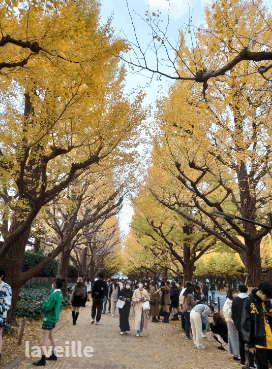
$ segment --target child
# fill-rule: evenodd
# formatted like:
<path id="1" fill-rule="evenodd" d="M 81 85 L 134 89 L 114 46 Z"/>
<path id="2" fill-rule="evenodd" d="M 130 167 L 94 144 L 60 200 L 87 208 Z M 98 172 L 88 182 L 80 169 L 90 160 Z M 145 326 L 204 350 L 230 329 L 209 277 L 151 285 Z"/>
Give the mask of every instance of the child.
<path id="1" fill-rule="evenodd" d="M 33 365 L 42 366 L 46 365 L 46 360 L 57 360 L 57 357 L 54 351 L 56 346 L 55 344 L 54 329 L 57 322 L 59 318 L 63 297 L 61 289 L 62 288 L 63 280 L 59 279 L 55 279 L 52 286 L 53 290 L 51 291 L 50 296 L 47 302 L 37 302 L 37 305 L 40 305 L 44 313 L 44 317 L 43 322 L 42 329 L 44 329 L 43 341 L 42 346 L 44 355 L 42 357 L 39 361 L 33 363 Z M 52 355 L 46 358 L 45 355 L 47 351 L 46 348 L 49 337 L 53 347 Z"/>
<path id="2" fill-rule="evenodd" d="M 6 283 L 4 282 L 5 276 L 5 270 L 1 268 L 0 269 L 0 363 L 1 361 L 2 341 L 2 336 L 4 328 L 7 326 L 7 311 L 11 308 L 12 291 L 11 287 Z"/>

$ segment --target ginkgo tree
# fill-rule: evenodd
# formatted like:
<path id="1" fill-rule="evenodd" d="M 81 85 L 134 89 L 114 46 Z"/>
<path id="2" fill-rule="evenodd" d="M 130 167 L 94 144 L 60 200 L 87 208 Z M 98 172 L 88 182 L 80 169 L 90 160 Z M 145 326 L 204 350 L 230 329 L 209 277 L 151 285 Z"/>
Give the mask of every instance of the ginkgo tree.
<path id="1" fill-rule="evenodd" d="M 126 0 L 128 10 L 135 36 L 129 39 L 131 47 L 131 53 L 121 56 L 134 70 L 149 72 L 151 79 L 155 76 L 159 79 L 164 77 L 173 81 L 192 81 L 203 85 L 202 91 L 204 95 L 210 85 L 213 89 L 213 84 L 220 81 L 230 74 L 239 74 L 239 68 L 245 61 L 249 62 L 249 73 L 255 75 L 257 79 L 261 79 L 271 82 L 272 55 L 271 32 L 271 12 L 262 0 L 213 0 L 204 6 L 204 24 L 195 26 L 191 15 L 183 28 L 186 40 L 187 54 L 179 47 L 181 43 L 186 43 L 183 36 L 177 42 L 169 34 L 169 19 L 163 19 L 161 12 L 149 9 L 143 14 L 137 14 L 138 18 L 133 16 L 131 4 Z M 136 33 L 141 21 L 149 31 L 145 41 L 141 41 Z M 201 40 L 209 40 L 210 47 L 205 51 L 202 47 Z M 215 14 L 213 25 L 207 19 L 211 14 Z M 182 72 L 179 67 L 181 64 L 185 66 Z M 255 28 L 261 24 L 261 31 Z M 235 45 L 228 42 L 230 38 Z M 171 0 L 169 0 L 169 5 L 171 8 Z M 240 27 L 242 22 L 244 27 Z"/>
<path id="2" fill-rule="evenodd" d="M 29 58 L 26 65 L 7 66 L 1 69 L 0 80 L 1 111 L 0 122 L 1 137 L 0 156 L 0 204 L 1 222 L 0 265 L 6 269 L 6 279 L 13 289 L 15 302 L 18 297 L 19 276 L 21 272 L 23 259 L 32 224 L 41 209 L 56 197 L 73 181 L 77 179 L 90 167 L 94 171 L 101 166 L 118 167 L 133 161 L 133 152 L 138 142 L 138 129 L 146 115 L 146 110 L 141 107 L 144 95 L 140 92 L 130 96 L 124 94 L 125 69 L 119 64 L 118 53 L 127 49 L 124 41 L 116 37 L 109 23 L 102 28 L 99 24 L 99 7 L 97 1 L 79 2 L 68 1 L 64 2 L 46 1 L 5 1 L 0 7 L 2 37 L 12 36 L 24 42 L 37 42 L 48 51 L 40 51 L 29 57 L 29 48 L 10 42 L 0 44 L 0 60 L 15 60 L 15 65 L 20 59 Z M 48 255 L 47 262 L 51 261 L 62 251 L 56 248 Z"/>
<path id="3" fill-rule="evenodd" d="M 261 263 L 260 243 L 270 230 L 245 221 L 240 222 L 230 218 L 222 219 L 216 218 L 214 211 L 229 213 L 254 221 L 269 222 L 271 217 L 269 203 L 271 199 L 271 136 L 270 87 L 269 83 L 252 72 L 253 64 L 248 61 L 243 61 L 221 79 L 214 82 L 213 86 L 207 90 L 203 96 L 200 85 L 190 82 L 178 82 L 169 90 L 169 95 L 158 103 L 158 122 L 162 135 L 154 143 L 153 159 L 159 171 L 167 171 L 173 180 L 171 186 L 162 181 L 153 184 L 153 193 L 159 202 L 198 226 L 238 252 L 249 275 L 249 286 L 256 286 L 263 279 Z M 265 45 L 268 38 L 268 31 L 256 8 L 245 9 L 246 2 L 234 1 L 231 8 L 224 7 L 224 22 L 219 26 L 218 19 L 223 19 L 222 2 L 215 3 L 206 8 L 205 19 L 210 34 L 205 37 L 200 33 L 197 34 L 198 44 L 194 60 L 190 59 L 190 51 L 181 39 L 180 52 L 187 57 L 188 66 L 201 65 L 205 54 L 207 64 L 212 50 L 221 48 L 222 52 L 216 63 L 223 63 L 230 58 L 238 47 L 238 40 L 232 35 L 241 34 L 245 38 L 257 33 Z M 186 66 L 180 63 L 179 68 L 181 74 L 185 73 Z M 212 42 L 216 34 L 217 43 Z M 253 24 L 250 15 L 255 18 Z"/>
<path id="4" fill-rule="evenodd" d="M 155 199 L 149 189 L 152 185 L 153 180 L 156 182 L 161 181 L 163 176 L 159 179 L 161 172 L 158 172 L 158 168 L 154 166 L 149 171 L 149 176 L 146 181 L 144 188 L 140 190 L 133 202 L 134 206 L 134 213 L 131 225 L 137 240 L 148 253 L 152 254 L 156 263 L 162 267 L 166 267 L 186 282 L 191 280 L 195 267 L 195 262 L 216 243 L 216 239 L 207 233 L 187 222 L 183 217 L 172 211 L 166 208 Z"/>

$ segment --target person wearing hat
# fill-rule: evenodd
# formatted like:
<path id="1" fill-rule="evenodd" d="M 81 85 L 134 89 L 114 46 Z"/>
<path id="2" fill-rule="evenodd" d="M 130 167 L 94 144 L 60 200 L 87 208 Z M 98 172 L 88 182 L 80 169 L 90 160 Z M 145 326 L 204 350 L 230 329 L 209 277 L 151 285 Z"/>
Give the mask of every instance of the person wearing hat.
<path id="1" fill-rule="evenodd" d="M 79 310 L 84 304 L 86 297 L 86 290 L 83 282 L 83 278 L 79 277 L 77 280 L 77 284 L 73 287 L 72 294 L 70 300 L 70 301 L 72 305 L 72 313 L 73 325 L 75 325 L 79 315 Z"/>

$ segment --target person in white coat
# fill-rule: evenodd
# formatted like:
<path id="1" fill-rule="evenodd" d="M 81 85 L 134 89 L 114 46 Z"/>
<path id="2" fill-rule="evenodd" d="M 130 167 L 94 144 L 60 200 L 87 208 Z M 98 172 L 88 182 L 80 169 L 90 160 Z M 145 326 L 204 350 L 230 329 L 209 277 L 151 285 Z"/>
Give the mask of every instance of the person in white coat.
<path id="1" fill-rule="evenodd" d="M 190 317 L 191 326 L 193 337 L 194 343 L 196 348 L 201 349 L 205 349 L 205 346 L 203 345 L 202 328 L 202 320 L 204 320 L 206 315 L 208 316 L 211 312 L 209 306 L 208 306 L 204 304 L 198 304 L 191 310 Z"/>
<path id="2" fill-rule="evenodd" d="M 235 290 L 230 288 L 227 294 L 227 299 L 223 307 L 223 312 L 225 319 L 227 323 L 228 331 L 228 353 L 233 355 L 233 359 L 236 360 L 240 360 L 239 339 L 239 335 L 232 318 L 232 303 L 235 296 Z"/>

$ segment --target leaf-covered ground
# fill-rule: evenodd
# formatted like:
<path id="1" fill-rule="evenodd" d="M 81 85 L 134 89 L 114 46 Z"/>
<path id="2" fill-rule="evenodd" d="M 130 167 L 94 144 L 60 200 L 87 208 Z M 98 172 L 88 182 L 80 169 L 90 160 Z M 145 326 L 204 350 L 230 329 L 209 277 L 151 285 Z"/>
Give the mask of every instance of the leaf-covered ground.
<path id="1" fill-rule="evenodd" d="M 202 350 L 195 349 L 192 341 L 186 341 L 185 336 L 180 326 L 180 321 L 167 324 L 149 322 L 148 330 L 144 330 L 142 338 L 136 338 L 133 326 L 134 316 L 132 312 L 130 319 L 131 325 L 131 332 L 123 337 L 119 332 L 119 313 L 113 317 L 109 314 L 102 315 L 101 325 L 91 325 L 91 301 L 86 308 L 82 307 L 76 327 L 72 325 L 72 320 L 56 333 L 57 345 L 67 346 L 67 342 L 76 341 L 81 341 L 83 347 L 92 346 L 94 350 L 93 357 L 89 358 L 61 358 L 56 362 L 47 362 L 46 367 L 58 368 L 97 369 L 156 369 L 160 368 L 213 369 L 218 368 L 231 369 L 240 368 L 239 364 L 232 359 L 227 353 L 217 349 L 218 344 L 205 341 L 206 349 Z M 23 354 L 24 343 L 19 352 L 11 337 L 4 342 L 4 358 L 8 361 Z M 38 344 L 41 337 L 41 323 L 32 323 L 27 326 L 25 338 L 31 338 L 32 344 Z M 19 364 L 18 368 L 23 369 L 32 367 L 33 358 L 28 358 Z M 60 321 L 64 321 L 71 316 L 71 311 L 63 311 Z"/>

